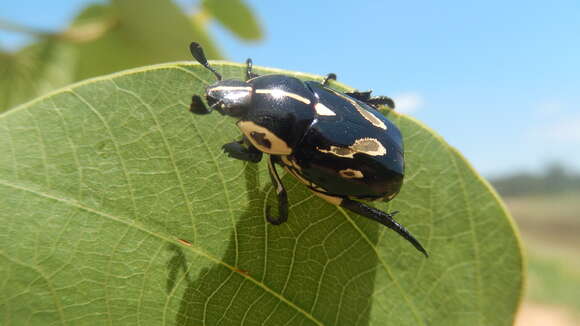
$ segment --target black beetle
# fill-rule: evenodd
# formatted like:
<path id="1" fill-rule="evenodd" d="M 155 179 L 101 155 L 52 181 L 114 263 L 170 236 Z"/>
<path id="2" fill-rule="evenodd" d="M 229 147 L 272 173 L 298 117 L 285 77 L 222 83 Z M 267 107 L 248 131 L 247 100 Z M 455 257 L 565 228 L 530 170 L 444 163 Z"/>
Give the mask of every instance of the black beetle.
<path id="1" fill-rule="evenodd" d="M 392 218 L 396 212 L 386 213 L 355 200 L 391 200 L 398 194 L 403 183 L 404 169 L 403 140 L 399 129 L 376 109 L 381 104 L 394 109 L 394 102 L 386 96 L 372 97 L 370 91 L 342 93 L 327 87 L 328 81 L 337 79 L 335 74 L 329 74 L 321 83 L 310 81 L 304 82 L 291 76 L 276 74 L 259 76 L 253 73 L 251 58 L 246 61 L 246 81 L 232 80 L 223 80 L 221 75 L 209 65 L 200 45 L 194 42 L 189 46 L 193 57 L 216 76 L 217 82 L 207 87 L 205 95 L 207 106 L 198 94 L 192 97 L 191 112 L 198 114 L 207 114 L 214 109 L 221 113 L 238 119 L 237 125 L 244 135 L 241 140 L 225 144 L 222 149 L 232 158 L 256 163 L 260 161 L 264 153 L 269 155 L 268 165 L 271 178 L 277 193 L 279 205 L 279 217 L 265 216 L 271 224 L 277 225 L 285 222 L 288 217 L 288 201 L 286 192 L 274 164 L 282 165 L 285 170 L 309 188 L 313 193 L 329 202 L 378 222 L 395 231 L 426 256 L 427 252 L 417 240 L 401 225 Z"/>

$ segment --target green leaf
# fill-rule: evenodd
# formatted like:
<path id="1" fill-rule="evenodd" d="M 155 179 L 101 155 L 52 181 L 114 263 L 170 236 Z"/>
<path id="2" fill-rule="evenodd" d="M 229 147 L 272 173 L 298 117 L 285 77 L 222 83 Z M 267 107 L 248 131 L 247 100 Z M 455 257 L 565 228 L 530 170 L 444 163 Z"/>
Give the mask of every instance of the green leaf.
<path id="1" fill-rule="evenodd" d="M 401 210 L 397 218 L 425 245 L 431 256 L 428 260 L 395 233 L 365 218 L 350 214 L 314 196 L 287 174 L 283 178 L 291 204 L 289 222 L 273 227 L 264 218 L 266 206 L 276 204 L 265 163 L 251 164 L 227 158 L 219 147 L 241 135 L 231 119 L 216 113 L 197 117 L 187 111 L 192 93 L 202 94 L 206 85 L 215 81 L 211 73 L 195 64 L 178 63 L 147 67 L 82 82 L 16 108 L 0 116 L 0 215 L 2 226 L 0 230 L 0 317 L 3 325 L 37 324 L 114 325 L 138 324 L 215 325 L 511 325 L 522 291 L 522 258 L 513 223 L 490 186 L 475 173 L 466 161 L 437 135 L 413 119 L 394 113 L 387 114 L 401 129 L 406 141 L 407 177 L 401 194 L 389 203 L 375 203 L 381 210 Z M 215 62 L 215 67 L 227 78 L 243 78 L 244 65 Z M 320 76 L 283 72 L 303 78 L 321 80 Z M 260 68 L 261 73 L 281 71 Z"/>
<path id="2" fill-rule="evenodd" d="M 73 81 L 73 72 L 69 63 L 75 59 L 75 53 L 68 44 L 51 38 L 47 38 L 24 48 L 15 53 L 5 52 L 0 52 L 0 112 L 4 111 L 16 105 L 32 99 L 50 90 L 67 85 Z"/>
<path id="3" fill-rule="evenodd" d="M 259 23 L 253 12 L 243 0 L 204 0 L 202 3 L 202 7 L 221 24 L 238 37 L 245 40 L 252 41 L 263 39 L 263 33 Z"/>
<path id="4" fill-rule="evenodd" d="M 43 35 L 38 42 L 16 53 L 4 53 L 0 51 L 0 112 L 34 98 L 56 88 L 61 87 L 76 81 L 125 69 L 162 62 L 190 59 L 189 53 L 183 50 L 183 44 L 195 41 L 203 45 L 208 57 L 217 59 L 221 58 L 220 52 L 208 33 L 204 25 L 188 16 L 170 0 L 113 0 L 111 5 L 91 5 L 82 10 L 68 29 L 59 34 L 51 34 Z"/>
<path id="5" fill-rule="evenodd" d="M 77 18 L 74 25 L 79 25 L 94 21 L 115 21 L 115 28 L 110 29 L 101 37 L 92 41 L 78 44 L 79 57 L 76 67 L 76 74 L 77 80 L 88 78 L 129 68 L 163 62 L 189 59 L 189 54 L 183 50 L 183 45 L 195 40 L 203 45 L 208 57 L 217 59 L 221 58 L 219 50 L 205 29 L 194 21 L 170 0 L 112 0 L 112 5 L 93 5 L 86 8 Z"/>

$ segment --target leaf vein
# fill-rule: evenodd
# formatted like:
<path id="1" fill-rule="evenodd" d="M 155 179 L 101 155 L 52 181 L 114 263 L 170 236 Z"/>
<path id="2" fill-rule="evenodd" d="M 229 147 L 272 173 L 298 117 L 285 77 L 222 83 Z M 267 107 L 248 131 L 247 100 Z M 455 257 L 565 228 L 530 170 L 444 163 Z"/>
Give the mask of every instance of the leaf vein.
<path id="1" fill-rule="evenodd" d="M 26 186 L 14 184 L 5 180 L 0 179 L 0 185 L 23 191 L 73 207 L 97 215 L 115 222 L 123 224 L 136 229 L 142 232 L 167 243 L 175 244 L 177 240 L 171 238 L 148 230 L 135 221 L 129 222 L 122 218 L 85 206 L 81 203 L 36 190 L 28 188 Z M 250 276 L 237 273 L 237 268 L 225 262 L 205 251 L 199 247 L 192 246 L 188 249 L 194 253 L 214 263 L 222 266 L 228 269 L 233 273 L 241 275 L 266 292 L 283 302 L 296 311 L 303 315 L 308 319 L 318 325 L 324 325 L 312 315 L 279 293 L 275 291 L 262 282 L 255 279 Z"/>
<path id="2" fill-rule="evenodd" d="M 338 207 L 336 208 L 345 216 L 346 220 L 350 222 L 354 229 L 358 231 L 361 236 L 368 244 L 375 254 L 378 260 L 385 271 L 389 277 L 394 283 L 401 294 L 405 302 L 410 309 L 417 323 L 421 325 L 425 325 L 425 323 L 420 317 L 416 307 L 415 306 L 406 294 L 406 293 L 402 288 L 402 286 L 398 280 L 389 268 L 387 264 L 379 253 L 377 249 L 363 231 L 359 228 L 345 211 L 342 208 Z"/>
<path id="3" fill-rule="evenodd" d="M 191 219 L 191 224 L 193 235 L 193 242 L 195 243 L 198 239 L 197 231 L 193 209 L 191 201 L 187 195 L 183 179 L 179 170 L 175 159 L 175 155 L 173 151 L 170 146 L 164 131 L 152 107 L 147 103 L 138 95 L 131 91 L 120 87 L 113 79 L 113 82 L 120 91 L 125 93 L 135 98 L 146 108 L 153 119 L 158 129 L 160 135 L 163 141 L 164 146 L 166 151 L 169 156 L 170 161 L 172 165 L 174 172 L 179 184 L 182 195 L 186 203 L 187 208 Z"/>

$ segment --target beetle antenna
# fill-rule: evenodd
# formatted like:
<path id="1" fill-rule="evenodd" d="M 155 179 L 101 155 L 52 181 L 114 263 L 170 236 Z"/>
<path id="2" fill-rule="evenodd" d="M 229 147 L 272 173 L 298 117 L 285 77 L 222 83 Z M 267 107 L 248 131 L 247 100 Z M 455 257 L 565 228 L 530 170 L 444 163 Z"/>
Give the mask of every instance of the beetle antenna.
<path id="1" fill-rule="evenodd" d="M 206 57 L 200 44 L 193 41 L 190 45 L 190 51 L 193 57 L 202 65 L 213 73 L 220 82 L 222 80 L 222 76 L 214 69 L 209 64 Z"/>

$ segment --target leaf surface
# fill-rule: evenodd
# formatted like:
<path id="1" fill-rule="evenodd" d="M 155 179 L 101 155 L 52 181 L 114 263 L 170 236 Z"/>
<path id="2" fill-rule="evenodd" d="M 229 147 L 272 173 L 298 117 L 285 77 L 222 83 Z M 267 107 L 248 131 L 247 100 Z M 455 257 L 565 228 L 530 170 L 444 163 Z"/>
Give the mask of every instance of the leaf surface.
<path id="1" fill-rule="evenodd" d="M 291 200 L 289 222 L 279 226 L 268 225 L 264 217 L 266 206 L 276 204 L 265 163 L 250 164 L 227 158 L 219 147 L 239 137 L 233 120 L 218 114 L 194 116 L 187 111 L 192 93 L 201 94 L 214 77 L 197 64 L 174 63 L 131 70 L 82 82 L 11 110 L 0 116 L 0 251 L 0 322 L 4 325 L 120 325 L 135 324 L 158 325 L 512 325 L 522 286 L 522 258 L 514 226 L 496 195 L 460 155 L 433 132 L 413 119 L 392 112 L 387 115 L 401 128 L 406 144 L 407 177 L 402 192 L 390 203 L 375 203 L 379 209 L 401 211 L 397 218 L 422 242 L 432 257 L 426 259 L 392 231 L 329 204 L 316 197 L 287 174 L 283 178 Z M 215 66 L 226 78 L 243 78 L 244 65 L 215 62 Z M 305 79 L 322 80 L 320 76 L 283 72 Z M 281 71 L 258 68 L 259 73 Z M 338 83 L 331 84 L 338 89 L 347 89 Z"/>
<path id="2" fill-rule="evenodd" d="M 15 53 L 4 52 L 0 51 L 0 112 L 50 91 L 76 81 L 130 68 L 163 62 L 187 59 L 191 56 L 183 48 L 182 44 L 188 44 L 191 40 L 195 40 L 204 46 L 206 54 L 213 59 L 221 58 L 220 51 L 199 19 L 192 19 L 170 0 L 150 0 L 146 1 L 134 0 L 114 0 L 109 4 L 92 4 L 82 10 L 68 29 L 59 34 L 45 36 L 33 44 Z"/>
<path id="3" fill-rule="evenodd" d="M 14 53 L 0 51 L 0 112 L 31 99 L 50 90 L 67 85 L 73 81 L 74 73 L 69 64 L 75 58 L 73 48 L 65 43 L 55 39 L 47 38 L 24 48 Z"/>
<path id="4" fill-rule="evenodd" d="M 221 58 L 218 48 L 203 27 L 194 21 L 171 0 L 112 0 L 110 5 L 93 5 L 86 8 L 77 18 L 73 26 L 80 25 L 95 21 L 110 21 L 114 26 L 103 35 L 95 40 L 78 44 L 78 58 L 76 62 L 76 80 L 80 80 L 130 68 L 163 62 L 187 59 L 189 54 L 183 50 L 182 44 L 188 44 L 191 40 L 195 40 L 204 46 L 205 51 L 209 58 Z"/>

